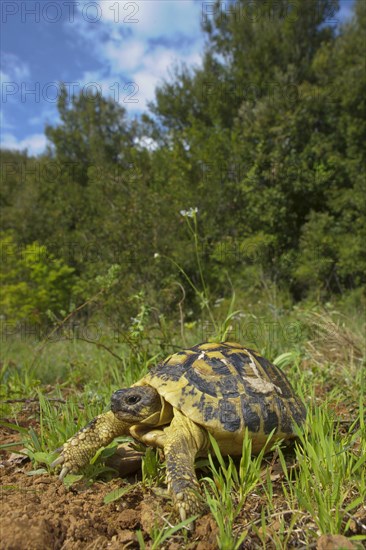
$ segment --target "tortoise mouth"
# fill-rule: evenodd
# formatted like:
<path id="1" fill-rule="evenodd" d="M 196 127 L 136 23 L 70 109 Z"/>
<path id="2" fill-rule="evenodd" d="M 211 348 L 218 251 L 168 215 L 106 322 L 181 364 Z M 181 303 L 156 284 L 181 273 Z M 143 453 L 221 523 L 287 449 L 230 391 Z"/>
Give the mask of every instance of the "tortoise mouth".
<path id="1" fill-rule="evenodd" d="M 130 423 L 141 422 L 161 410 L 161 400 L 157 391 L 149 386 L 139 386 L 130 388 L 117 390 L 111 397 L 111 409 L 118 419 Z"/>

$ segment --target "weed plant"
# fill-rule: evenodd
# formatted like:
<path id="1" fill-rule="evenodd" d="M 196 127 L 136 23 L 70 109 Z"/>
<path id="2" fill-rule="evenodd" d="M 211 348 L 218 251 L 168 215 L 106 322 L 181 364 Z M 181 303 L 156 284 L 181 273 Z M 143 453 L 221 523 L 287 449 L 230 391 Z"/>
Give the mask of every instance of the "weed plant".
<path id="1" fill-rule="evenodd" d="M 205 461 L 205 477 L 201 482 L 209 510 L 218 526 L 217 544 L 220 549 L 313 547 L 319 534 L 343 534 L 360 546 L 366 541 L 365 499 L 366 495 L 365 360 L 362 320 L 346 318 L 334 311 L 294 309 L 281 314 L 282 323 L 302 328 L 290 343 L 280 330 L 272 340 L 267 334 L 258 332 L 253 342 L 247 342 L 235 337 L 235 323 L 248 319 L 255 323 L 273 323 L 273 315 L 259 317 L 252 312 L 236 310 L 234 297 L 217 308 L 205 284 L 202 266 L 198 265 L 201 287 L 192 286 L 201 300 L 202 318 L 187 327 L 182 316 L 178 326 L 159 317 L 159 326 L 150 324 L 149 307 L 140 295 L 136 298 L 139 310 L 129 329 L 130 340 L 116 341 L 115 334 L 104 334 L 103 347 L 74 338 L 48 343 L 41 355 L 34 355 L 34 343 L 15 339 L 7 341 L 3 351 L 3 366 L 1 373 L 2 425 L 18 432 L 23 448 L 33 463 L 33 475 L 47 471 L 57 448 L 92 418 L 108 408 L 110 396 L 114 390 L 131 385 L 170 350 L 181 347 L 183 339 L 189 345 L 202 341 L 203 328 L 208 319 L 211 324 L 210 340 L 238 340 L 257 349 L 282 369 L 306 404 L 308 413 L 306 429 L 298 432 L 299 439 L 291 458 L 278 444 L 270 462 L 262 454 L 251 458 L 251 441 L 246 433 L 239 467 L 232 459 L 222 457 L 216 443 L 212 441 L 215 456 Z M 136 531 L 140 547 L 160 548 L 167 541 L 174 540 L 184 547 L 187 535 L 180 530 L 193 522 L 191 518 L 178 525 L 168 524 L 154 527 L 150 533 L 151 542 L 147 543 L 142 532 Z M 95 455 L 84 475 L 90 483 L 102 475 L 107 480 L 112 474 L 103 462 L 115 449 L 117 441 Z M 143 485 L 158 484 L 163 480 L 164 468 L 155 452 L 150 450 L 143 463 Z M 196 211 L 185 216 L 196 247 L 198 243 Z M 37 427 L 24 427 L 21 422 L 26 416 L 38 419 Z M 122 497 L 128 490 L 123 486 L 120 491 L 107 496 L 107 503 Z M 13 444 L 4 444 L 1 448 L 11 452 Z M 67 484 L 79 478 L 68 477 Z M 149 338 L 153 331 L 157 338 Z M 188 284 L 193 284 L 185 273 Z"/>

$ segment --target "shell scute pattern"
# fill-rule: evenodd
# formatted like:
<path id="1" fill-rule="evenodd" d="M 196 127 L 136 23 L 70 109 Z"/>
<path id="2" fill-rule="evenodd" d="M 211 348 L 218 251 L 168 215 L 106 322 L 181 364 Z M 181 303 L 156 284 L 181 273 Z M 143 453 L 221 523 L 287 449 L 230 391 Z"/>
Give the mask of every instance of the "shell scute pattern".
<path id="1" fill-rule="evenodd" d="M 217 344 L 213 343 L 200 344 L 175 354 L 152 369 L 145 379 L 145 383 L 152 384 L 167 401 L 196 423 L 203 425 L 215 435 L 227 433 L 240 433 L 246 426 L 252 434 L 266 435 L 275 429 L 278 433 L 293 434 L 293 421 L 300 424 L 306 415 L 303 406 L 295 397 L 292 389 L 284 374 L 274 365 L 257 353 L 236 343 L 225 342 Z"/>
<path id="2" fill-rule="evenodd" d="M 210 381 L 208 376 L 205 375 L 194 369 L 189 369 L 185 374 L 185 378 L 187 379 L 188 383 L 192 384 L 197 390 L 201 392 L 209 395 L 213 397 L 218 397 L 217 390 L 217 385 L 214 381 Z"/>
<path id="3" fill-rule="evenodd" d="M 291 433 L 293 430 L 292 423 L 292 419 L 289 414 L 287 407 L 284 400 L 278 396 L 274 396 L 274 406 L 279 418 L 281 431 L 283 433 Z"/>
<path id="4" fill-rule="evenodd" d="M 158 374 L 159 378 L 163 381 L 172 381 L 174 382 L 180 380 L 180 379 L 184 374 L 186 370 L 184 365 L 175 365 L 173 369 L 171 364 L 162 364 L 159 370 Z"/>
<path id="5" fill-rule="evenodd" d="M 205 351 L 221 351 L 221 349 L 225 349 L 226 347 L 225 343 L 221 343 L 219 344 L 210 342 L 206 342 L 206 343 L 194 345 L 191 349 L 198 352 Z"/>
<path id="6" fill-rule="evenodd" d="M 229 398 L 238 398 L 242 392 L 242 384 L 239 378 L 234 376 L 227 376 L 217 381 L 217 386 L 222 398 L 226 399 Z"/>
<path id="7" fill-rule="evenodd" d="M 250 432 L 255 433 L 260 431 L 261 424 L 260 417 L 256 409 L 257 407 L 253 406 L 246 397 L 245 395 L 241 395 L 241 405 L 242 415 L 245 420 L 245 424 Z"/>
<path id="8" fill-rule="evenodd" d="M 254 357 L 261 368 L 261 372 L 262 376 L 266 378 L 270 382 L 277 388 L 281 389 L 280 393 L 284 398 L 289 397 L 293 395 L 293 391 L 289 383 L 281 371 L 274 365 L 268 360 L 260 356 L 254 352 L 252 352 L 253 357 Z"/>
<path id="9" fill-rule="evenodd" d="M 219 418 L 222 425 L 225 430 L 229 432 L 234 432 L 239 430 L 241 426 L 242 422 L 240 413 L 238 414 L 236 403 L 223 399 L 218 402 L 219 412 Z"/>
<path id="10" fill-rule="evenodd" d="M 246 366 L 249 365 L 251 360 L 247 354 L 241 353 L 234 349 L 233 353 L 229 353 L 228 356 L 231 363 L 238 373 L 239 375 L 244 376 L 253 375 L 251 370 Z"/>
<path id="11" fill-rule="evenodd" d="M 196 357 L 196 353 L 189 353 L 189 349 L 188 351 L 179 352 L 166 358 L 165 360 L 157 365 L 151 369 L 149 373 L 149 377 L 157 375 L 161 380 L 168 381 L 176 381 L 180 379 L 184 374 Z"/>
<path id="12" fill-rule="evenodd" d="M 218 415 L 218 410 L 216 406 L 213 405 L 215 404 L 210 403 L 206 403 L 206 398 L 204 394 L 203 394 L 200 399 L 198 407 L 202 413 L 203 418 L 205 422 L 209 422 L 214 420 L 217 419 Z"/>
<path id="13" fill-rule="evenodd" d="M 223 376 L 227 376 L 231 374 L 230 368 L 228 367 L 227 362 L 222 359 L 224 358 L 216 357 L 214 353 L 211 356 L 211 353 L 208 361 L 214 375 Z"/>
<path id="14" fill-rule="evenodd" d="M 269 434 L 273 429 L 278 429 L 280 425 L 278 415 L 276 411 L 272 410 L 264 409 L 266 410 L 262 410 L 263 418 L 263 431 L 265 434 Z"/>
<path id="15" fill-rule="evenodd" d="M 302 403 L 300 403 L 295 399 L 291 399 L 293 400 L 289 400 L 288 405 L 290 412 L 291 417 L 293 420 L 297 425 L 301 425 L 303 421 L 302 407 Z"/>

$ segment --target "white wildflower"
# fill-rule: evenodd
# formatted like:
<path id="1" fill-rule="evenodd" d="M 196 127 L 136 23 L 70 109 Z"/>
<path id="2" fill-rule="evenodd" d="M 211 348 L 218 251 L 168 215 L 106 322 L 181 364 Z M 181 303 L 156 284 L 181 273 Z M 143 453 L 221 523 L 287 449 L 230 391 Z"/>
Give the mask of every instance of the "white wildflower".
<path id="1" fill-rule="evenodd" d="M 198 208 L 196 207 L 190 207 L 189 210 L 181 210 L 180 213 L 183 217 L 190 217 L 190 218 L 194 217 L 195 214 L 198 214 Z"/>

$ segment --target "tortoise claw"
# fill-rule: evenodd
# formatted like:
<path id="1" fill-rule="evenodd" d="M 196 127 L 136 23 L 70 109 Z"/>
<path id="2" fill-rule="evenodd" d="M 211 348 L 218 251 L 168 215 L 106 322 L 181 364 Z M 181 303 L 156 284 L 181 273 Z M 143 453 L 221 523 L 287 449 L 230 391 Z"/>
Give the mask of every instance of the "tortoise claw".
<path id="1" fill-rule="evenodd" d="M 200 515 L 203 511 L 204 507 L 202 502 L 200 498 L 195 489 L 191 489 L 185 492 L 181 492 L 175 495 L 175 507 L 179 514 L 181 521 L 183 522 L 190 518 L 196 517 Z M 194 527 L 194 521 L 186 526 L 187 530 L 192 530 Z"/>
<path id="2" fill-rule="evenodd" d="M 64 457 L 65 456 L 61 455 L 59 457 L 52 462 L 50 466 L 52 467 L 50 468 L 53 468 L 63 463 L 64 461 Z"/>
<path id="3" fill-rule="evenodd" d="M 59 475 L 60 482 L 61 481 L 62 481 L 67 474 L 69 473 L 70 469 L 70 468 L 65 465 L 62 469 Z"/>
<path id="4" fill-rule="evenodd" d="M 51 468 L 53 468 L 57 466 L 62 465 L 62 467 L 61 471 L 59 475 L 59 479 L 62 481 L 67 474 L 71 471 L 70 465 L 69 464 L 65 464 L 65 457 L 62 453 L 59 457 L 54 460 L 51 464 Z"/>
<path id="5" fill-rule="evenodd" d="M 179 508 L 179 512 L 182 523 L 183 522 L 187 519 L 187 515 L 186 510 L 184 507 L 180 506 Z"/>

